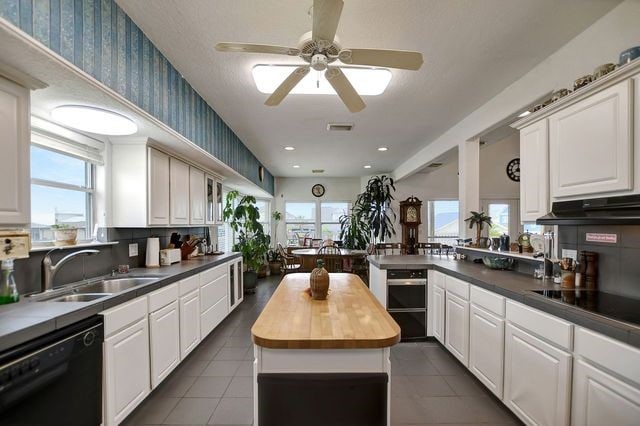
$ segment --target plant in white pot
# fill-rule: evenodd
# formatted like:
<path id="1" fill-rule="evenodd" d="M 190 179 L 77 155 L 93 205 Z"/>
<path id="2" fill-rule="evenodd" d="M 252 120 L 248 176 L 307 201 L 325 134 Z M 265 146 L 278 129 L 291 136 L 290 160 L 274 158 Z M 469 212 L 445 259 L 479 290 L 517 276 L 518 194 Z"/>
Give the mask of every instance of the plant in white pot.
<path id="1" fill-rule="evenodd" d="M 54 245 L 59 246 L 75 245 L 77 240 L 77 233 L 78 229 L 69 225 L 65 224 L 55 224 L 50 227 L 54 232 Z"/>

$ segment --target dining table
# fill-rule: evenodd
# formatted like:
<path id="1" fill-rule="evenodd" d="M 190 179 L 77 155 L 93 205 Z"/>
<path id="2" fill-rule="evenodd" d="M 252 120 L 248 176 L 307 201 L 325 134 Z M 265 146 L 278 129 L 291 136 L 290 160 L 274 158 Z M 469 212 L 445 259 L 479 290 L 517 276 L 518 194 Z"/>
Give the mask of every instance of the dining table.
<path id="1" fill-rule="evenodd" d="M 325 253 L 318 255 L 319 248 L 306 248 L 302 249 L 297 249 L 290 251 L 291 255 L 299 259 L 300 259 L 301 269 L 302 272 L 308 272 L 314 269 L 318 258 L 335 257 L 340 257 L 346 265 L 350 265 L 354 259 L 366 258 L 367 254 L 368 254 L 366 250 L 359 250 L 340 248 L 338 253 Z"/>

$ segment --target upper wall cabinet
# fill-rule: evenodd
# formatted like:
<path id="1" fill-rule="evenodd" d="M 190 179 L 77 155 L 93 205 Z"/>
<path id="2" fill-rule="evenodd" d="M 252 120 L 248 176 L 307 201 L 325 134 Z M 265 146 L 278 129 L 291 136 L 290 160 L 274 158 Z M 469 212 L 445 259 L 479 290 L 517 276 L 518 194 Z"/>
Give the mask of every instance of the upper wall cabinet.
<path id="1" fill-rule="evenodd" d="M 30 140 L 29 132 L 30 124 L 30 91 L 26 88 L 0 77 L 0 157 L 3 161 L 3 176 L 12 178 L 5 178 L 0 186 L 0 225 L 8 225 L 27 226 L 30 222 Z"/>
<path id="2" fill-rule="evenodd" d="M 222 222 L 221 203 L 219 209 L 218 204 L 218 197 L 222 198 L 222 185 L 221 181 L 217 180 L 212 176 L 207 174 L 205 179 L 206 183 L 206 208 L 205 223 L 210 225 L 214 224 L 218 224 Z"/>
<path id="3" fill-rule="evenodd" d="M 520 193 L 521 221 L 533 221 L 547 213 L 549 209 L 548 202 L 549 198 L 548 185 L 549 170 L 548 165 L 548 127 L 547 120 L 542 120 L 528 126 L 520 131 L 520 146 L 521 168 Z"/>
<path id="4" fill-rule="evenodd" d="M 169 156 L 152 148 L 148 148 L 148 221 L 149 225 L 167 225 L 169 222 L 169 185 L 170 181 L 169 168 Z"/>
<path id="5" fill-rule="evenodd" d="M 190 222 L 189 212 L 190 208 L 189 196 L 190 184 L 189 186 L 190 170 L 189 165 L 181 161 L 174 158 L 170 158 L 170 224 L 175 225 L 188 225 Z"/>
<path id="6" fill-rule="evenodd" d="M 190 166 L 189 175 L 190 222 L 192 225 L 205 223 L 205 173 L 197 168 L 191 167 Z"/>
<path id="7" fill-rule="evenodd" d="M 628 79 L 580 101 L 554 114 L 549 117 L 550 137 L 550 164 L 551 196 L 557 198 L 632 190 L 633 186 L 632 80 Z"/>

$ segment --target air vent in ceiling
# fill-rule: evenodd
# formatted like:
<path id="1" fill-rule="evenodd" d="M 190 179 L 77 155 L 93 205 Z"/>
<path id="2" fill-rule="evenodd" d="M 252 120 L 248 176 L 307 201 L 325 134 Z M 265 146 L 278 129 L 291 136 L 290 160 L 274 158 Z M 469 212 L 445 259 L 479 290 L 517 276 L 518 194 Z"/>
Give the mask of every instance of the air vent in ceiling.
<path id="1" fill-rule="evenodd" d="M 328 123 L 327 126 L 327 130 L 330 131 L 351 131 L 354 127 L 353 123 Z"/>
<path id="2" fill-rule="evenodd" d="M 324 173 L 324 169 L 312 169 L 312 173 L 320 174 L 318 173 Z"/>
<path id="3" fill-rule="evenodd" d="M 431 168 L 437 168 L 443 165 L 443 163 L 435 162 L 430 164 L 426 167 Z"/>

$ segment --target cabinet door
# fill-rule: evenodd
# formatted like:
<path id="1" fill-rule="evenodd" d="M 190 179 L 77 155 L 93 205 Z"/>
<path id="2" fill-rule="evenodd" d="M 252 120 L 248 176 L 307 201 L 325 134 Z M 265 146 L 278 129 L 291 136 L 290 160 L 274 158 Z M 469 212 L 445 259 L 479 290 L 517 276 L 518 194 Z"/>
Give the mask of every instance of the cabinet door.
<path id="1" fill-rule="evenodd" d="M 171 372 L 180 363 L 180 349 L 179 344 L 180 332 L 179 327 L 180 321 L 177 300 L 173 302 L 161 309 L 150 314 L 149 317 L 150 341 L 151 384 L 153 389 L 159 385 Z"/>
<path id="2" fill-rule="evenodd" d="M 216 201 L 216 222 L 222 225 L 223 221 L 223 189 L 221 181 L 216 181 L 216 189 L 215 193 Z"/>
<path id="3" fill-rule="evenodd" d="M 200 343 L 200 311 L 199 288 L 191 292 L 180 298 L 180 349 L 181 359 L 183 359 Z"/>
<path id="4" fill-rule="evenodd" d="M 633 387 L 582 359 L 577 357 L 574 366 L 573 395 L 572 402 L 572 425 L 596 426 L 605 425 L 636 425 L 640 419 L 640 389 Z"/>
<path id="5" fill-rule="evenodd" d="M 433 291 L 433 307 L 431 316 L 433 323 L 433 335 L 441 344 L 445 345 L 445 329 L 444 325 L 445 321 L 445 293 L 444 289 L 434 284 Z"/>
<path id="6" fill-rule="evenodd" d="M 554 114 L 549 118 L 550 132 L 550 149 L 551 195 L 555 197 L 582 196 L 591 194 L 631 190 L 633 185 L 632 172 L 633 156 L 631 104 L 632 80 L 627 80 L 591 96 L 569 107 Z"/>
<path id="7" fill-rule="evenodd" d="M 236 262 L 236 284 L 235 282 L 236 290 L 236 305 L 242 302 L 244 297 L 243 276 L 244 278 L 243 271 L 243 262 L 244 261 L 240 260 Z"/>
<path id="8" fill-rule="evenodd" d="M 468 366 L 469 340 L 469 302 L 464 300 L 457 296 L 447 291 L 445 295 L 446 304 L 445 313 L 445 346 L 463 365 Z"/>
<path id="9" fill-rule="evenodd" d="M 569 407 L 571 395 L 571 371 L 572 359 L 571 355 L 553 346 L 507 322 L 505 330 L 504 402 L 521 420 L 527 424 L 558 426 L 569 424 Z"/>
<path id="10" fill-rule="evenodd" d="M 190 166 L 190 188 L 189 192 L 190 204 L 190 224 L 204 224 L 205 220 L 205 179 L 204 172 Z"/>
<path id="11" fill-rule="evenodd" d="M 469 369 L 479 380 L 499 398 L 502 398 L 503 390 L 504 346 L 504 320 L 472 304 L 470 312 L 469 343 Z"/>
<path id="12" fill-rule="evenodd" d="M 236 278 L 236 268 L 234 262 L 227 263 L 228 271 L 228 285 L 229 291 L 228 295 L 229 309 L 230 313 L 236 305 L 236 301 L 237 295 L 235 282 Z"/>
<path id="13" fill-rule="evenodd" d="M 206 193 L 205 224 L 216 224 L 216 197 L 215 199 L 216 184 L 214 178 L 208 175 L 206 177 Z"/>
<path id="14" fill-rule="evenodd" d="M 105 361 L 104 373 L 105 381 L 105 426 L 118 425 L 150 392 L 149 339 L 148 320 L 145 318 L 114 335 L 106 339 L 104 343 Z"/>
<path id="15" fill-rule="evenodd" d="M 0 225 L 27 225 L 31 223 L 30 216 L 30 93 L 28 89 L 0 77 L 0 158 L 2 158 L 2 169 L 4 177 L 0 186 Z"/>
<path id="16" fill-rule="evenodd" d="M 152 148 L 148 148 L 148 221 L 149 225 L 169 225 L 169 186 L 170 182 L 169 161 L 169 156 Z"/>
<path id="17" fill-rule="evenodd" d="M 520 157 L 521 161 L 520 180 L 520 199 L 521 221 L 533 221 L 549 212 L 549 194 L 548 190 L 549 182 L 548 137 L 548 121 L 544 119 L 525 128 L 520 131 Z"/>
<path id="18" fill-rule="evenodd" d="M 170 224 L 180 224 L 189 225 L 189 166 L 185 163 L 174 158 L 170 158 Z"/>

